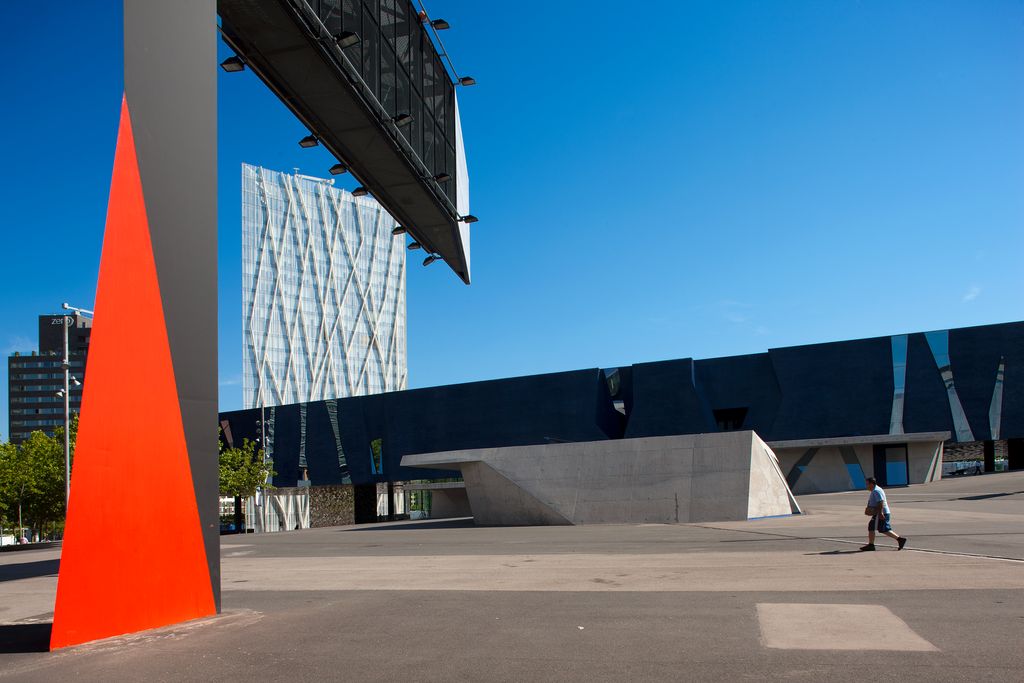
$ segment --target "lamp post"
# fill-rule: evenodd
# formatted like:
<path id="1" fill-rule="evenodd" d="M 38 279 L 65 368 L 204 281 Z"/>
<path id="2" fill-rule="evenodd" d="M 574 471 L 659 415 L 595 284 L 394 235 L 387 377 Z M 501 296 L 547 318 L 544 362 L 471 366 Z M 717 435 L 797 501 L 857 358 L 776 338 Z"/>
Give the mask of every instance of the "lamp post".
<path id="1" fill-rule="evenodd" d="M 65 467 L 65 486 L 66 502 L 65 514 L 67 514 L 70 496 L 70 395 L 69 391 L 71 380 L 77 386 L 81 385 L 78 379 L 70 376 L 69 341 L 68 327 L 74 323 L 74 317 L 69 315 L 63 315 L 63 356 L 62 365 L 64 380 L 63 390 L 57 394 L 62 395 L 64 403 L 64 445 Z M 75 314 L 84 314 L 93 315 L 93 311 L 70 306 L 66 301 L 61 307 L 65 310 L 74 311 Z"/>

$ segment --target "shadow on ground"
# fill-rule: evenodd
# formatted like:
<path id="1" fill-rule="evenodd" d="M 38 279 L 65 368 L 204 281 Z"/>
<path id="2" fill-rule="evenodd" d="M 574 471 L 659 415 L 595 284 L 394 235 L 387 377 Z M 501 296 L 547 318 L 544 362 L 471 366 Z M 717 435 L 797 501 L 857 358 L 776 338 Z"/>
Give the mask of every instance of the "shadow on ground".
<path id="1" fill-rule="evenodd" d="M 11 581 L 44 576 L 52 576 L 57 575 L 59 567 L 59 559 L 50 559 L 23 563 L 0 565 L 0 582 Z"/>
<path id="2" fill-rule="evenodd" d="M 857 550 L 832 550 L 815 553 L 804 553 L 805 556 L 816 555 L 826 555 L 828 556 L 846 554 L 859 554 L 863 551 Z"/>
<path id="3" fill-rule="evenodd" d="M 48 652 L 51 633 L 52 623 L 33 623 L 31 624 L 18 624 L 0 625 L 0 654 Z"/>
<path id="4" fill-rule="evenodd" d="M 403 523 L 382 523 L 339 529 L 338 532 L 345 533 L 356 531 L 378 531 L 424 529 L 474 528 L 476 526 L 471 518 L 456 518 L 454 519 L 432 520 Z"/>

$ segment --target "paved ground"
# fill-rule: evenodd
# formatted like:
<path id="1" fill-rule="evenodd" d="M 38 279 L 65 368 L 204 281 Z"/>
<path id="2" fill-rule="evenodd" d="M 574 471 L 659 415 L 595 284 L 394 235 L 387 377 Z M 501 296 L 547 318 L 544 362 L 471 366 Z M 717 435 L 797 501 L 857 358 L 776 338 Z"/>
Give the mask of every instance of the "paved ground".
<path id="1" fill-rule="evenodd" d="M 82 680 L 399 680 L 713 680 L 774 679 L 863 681 L 866 676 L 925 681 L 1024 680 L 1024 472 L 948 480 L 889 492 L 896 529 L 911 539 L 907 550 L 897 553 L 886 538 L 876 553 L 855 552 L 864 541 L 863 492 L 801 497 L 805 516 L 719 524 L 509 528 L 476 528 L 464 521 L 404 523 L 328 529 L 263 536 L 223 538 L 224 613 L 216 618 L 53 653 L 40 652 L 48 636 L 59 550 L 0 553 L 0 680 L 48 681 L 71 677 Z"/>

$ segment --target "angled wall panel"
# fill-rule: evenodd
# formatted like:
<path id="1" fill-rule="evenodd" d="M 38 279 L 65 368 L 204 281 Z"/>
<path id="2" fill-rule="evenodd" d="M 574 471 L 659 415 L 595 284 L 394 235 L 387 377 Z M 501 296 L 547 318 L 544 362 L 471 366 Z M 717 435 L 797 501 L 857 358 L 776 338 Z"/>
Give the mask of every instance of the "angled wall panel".
<path id="1" fill-rule="evenodd" d="M 889 432 L 894 391 L 891 344 L 888 336 L 855 341 L 773 349 L 769 351 L 783 398 L 773 428 L 765 436 L 769 441 L 801 438 L 823 438 L 850 435 L 885 434 Z"/>
<path id="2" fill-rule="evenodd" d="M 738 356 L 694 361 L 698 383 L 703 389 L 712 409 L 746 408 L 747 412 L 742 428 L 751 429 L 760 434 L 769 434 L 774 423 L 781 400 L 781 395 L 769 353 Z"/>
<path id="3" fill-rule="evenodd" d="M 800 513 L 770 448 L 750 430 L 725 433 L 641 438 L 480 449 L 405 456 L 404 466 L 462 470 L 475 522 L 481 525 L 529 525 L 659 523 L 742 520 L 752 518 Z"/>
<path id="4" fill-rule="evenodd" d="M 635 364 L 632 368 L 632 407 L 624 433 L 627 438 L 634 438 L 715 431 L 710 408 L 700 398 L 694 384 L 694 361 L 690 359 Z"/>
<path id="5" fill-rule="evenodd" d="M 974 435 L 978 439 L 1007 438 L 991 435 L 992 421 L 990 417 L 997 377 L 1002 366 L 1003 387 L 1016 392 L 1015 398 L 1018 402 L 1023 398 L 1019 383 L 1008 384 L 1006 375 L 1010 368 L 1020 368 L 1024 363 L 1024 324 L 1019 323 L 949 330 L 949 355 L 958 394 Z M 1003 397 L 1000 395 L 999 411 L 1001 419 Z"/>

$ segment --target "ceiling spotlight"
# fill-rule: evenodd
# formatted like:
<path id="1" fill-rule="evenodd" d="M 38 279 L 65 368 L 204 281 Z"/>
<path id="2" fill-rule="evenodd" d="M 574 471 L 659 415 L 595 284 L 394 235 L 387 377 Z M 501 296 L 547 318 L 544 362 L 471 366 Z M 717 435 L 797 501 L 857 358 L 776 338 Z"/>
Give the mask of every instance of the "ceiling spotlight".
<path id="1" fill-rule="evenodd" d="M 308 135 L 300 140 L 299 143 L 300 147 L 306 148 L 310 148 L 318 146 L 319 142 L 318 138 L 314 135 Z"/>
<path id="2" fill-rule="evenodd" d="M 414 241 L 408 244 L 407 247 L 408 250 L 414 250 L 421 249 L 422 245 L 418 242 Z"/>
<path id="3" fill-rule="evenodd" d="M 411 123 L 413 118 L 410 114 L 406 113 L 400 113 L 392 119 L 393 123 L 398 127 L 402 127 Z"/>
<path id="4" fill-rule="evenodd" d="M 223 61 L 220 65 L 225 72 L 239 72 L 245 70 L 245 63 L 237 56 L 233 56 Z"/>
<path id="5" fill-rule="evenodd" d="M 364 186 L 359 186 L 352 191 L 352 195 L 356 197 L 361 197 L 369 195 L 370 191 Z"/>
<path id="6" fill-rule="evenodd" d="M 432 27 L 436 30 L 446 30 L 450 28 L 450 23 L 443 19 L 435 19 L 430 22 Z"/>
<path id="7" fill-rule="evenodd" d="M 459 84 L 466 86 L 471 86 L 476 84 L 475 78 L 469 76 L 466 76 L 459 78 Z"/>
<path id="8" fill-rule="evenodd" d="M 399 225 L 392 229 L 392 236 L 398 236 L 407 233 L 406 227 Z"/>
<path id="9" fill-rule="evenodd" d="M 339 47 L 343 49 L 359 44 L 361 39 L 357 33 L 350 31 L 344 31 L 336 38 L 336 42 Z"/>
<path id="10" fill-rule="evenodd" d="M 348 171 L 348 167 L 341 163 L 337 163 L 330 168 L 329 171 L 332 175 L 337 175 L 346 173 Z"/>
<path id="11" fill-rule="evenodd" d="M 451 176 L 446 173 L 441 173 L 434 176 L 434 180 L 440 183 L 446 182 L 450 180 Z"/>
<path id="12" fill-rule="evenodd" d="M 461 217 L 460 221 L 465 223 L 470 224 L 477 222 L 479 220 L 476 216 L 469 214 Z"/>
<path id="13" fill-rule="evenodd" d="M 430 254 L 422 262 L 423 266 L 428 266 L 434 262 L 440 259 L 440 256 L 436 254 Z"/>

